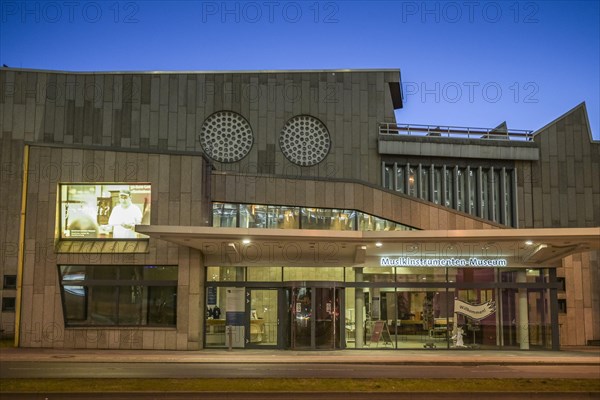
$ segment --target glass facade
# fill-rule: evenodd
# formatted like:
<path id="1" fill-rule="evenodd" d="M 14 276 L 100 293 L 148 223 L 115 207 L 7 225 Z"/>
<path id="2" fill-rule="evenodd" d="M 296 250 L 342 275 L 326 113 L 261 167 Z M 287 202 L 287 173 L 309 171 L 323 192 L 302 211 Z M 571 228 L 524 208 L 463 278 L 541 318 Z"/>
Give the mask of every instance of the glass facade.
<path id="1" fill-rule="evenodd" d="M 356 222 L 357 214 L 354 210 L 328 209 L 304 208 L 302 210 L 302 229 L 336 230 L 356 230 Z"/>
<path id="2" fill-rule="evenodd" d="M 509 226 L 516 226 L 516 222 L 514 206 L 516 189 L 515 168 L 501 168 L 470 166 L 464 167 L 445 165 L 423 164 L 416 167 L 410 164 L 389 164 L 383 163 L 384 172 L 384 187 L 473 215 Z"/>
<path id="3" fill-rule="evenodd" d="M 266 227 L 267 222 L 266 215 L 264 218 L 264 222 L 260 218 L 264 216 L 258 214 L 254 220 L 252 215 L 247 214 L 247 207 L 242 207 L 242 212 L 247 215 L 245 222 L 249 226 L 238 225 L 240 210 L 238 204 L 213 203 L 213 227 L 245 227 L 262 228 Z"/>
<path id="4" fill-rule="evenodd" d="M 401 167 L 399 168 L 396 164 L 395 168 L 396 176 L 396 190 L 401 192 L 402 193 L 406 193 L 406 181 L 405 168 Z"/>
<path id="5" fill-rule="evenodd" d="M 408 174 L 408 189 L 407 193 L 411 196 L 417 197 L 417 179 L 415 171 L 416 170 L 412 167 L 408 166 L 407 168 Z"/>
<path id="6" fill-rule="evenodd" d="M 465 169 L 461 168 L 457 168 L 457 209 L 464 212 L 467 211 L 466 202 L 467 204 L 467 178 Z"/>
<path id="7" fill-rule="evenodd" d="M 454 184 L 455 180 L 454 175 L 454 171 L 451 169 L 445 169 L 445 186 L 444 195 L 445 193 L 443 204 L 447 207 L 451 208 L 455 208 L 454 195 L 455 191 Z"/>
<path id="8" fill-rule="evenodd" d="M 256 228 L 287 229 L 305 229 L 351 231 L 386 231 L 411 230 L 415 228 L 354 210 L 282 206 L 221 203 L 213 203 L 213 227 L 233 227 Z"/>
<path id="9" fill-rule="evenodd" d="M 240 227 L 247 228 L 267 228 L 267 206 L 261 205 L 239 205 L 240 223 Z M 214 226 L 228 226 L 232 225 L 235 226 L 236 220 L 221 221 L 221 216 L 226 205 L 228 211 L 232 213 L 237 212 L 237 209 L 231 205 L 220 204 L 222 205 L 220 206 L 213 207 L 213 220 Z"/>
<path id="10" fill-rule="evenodd" d="M 176 326 L 177 291 L 177 266 L 106 266 L 60 265 L 59 270 L 60 286 L 66 326 Z"/>
<path id="11" fill-rule="evenodd" d="M 421 198 L 425 200 L 430 201 L 430 195 L 429 191 L 430 187 L 430 170 L 428 167 L 424 166 L 421 169 L 421 180 L 420 178 L 419 183 L 421 190 Z"/>
<path id="12" fill-rule="evenodd" d="M 514 171 L 511 173 L 505 173 L 504 176 L 505 181 L 504 184 L 504 211 L 506 218 L 506 225 L 513 226 L 513 206 L 512 202 L 513 196 L 513 177 Z"/>
<path id="13" fill-rule="evenodd" d="M 502 189 L 500 171 L 495 169 L 493 171 L 493 197 L 492 195 L 493 201 L 492 203 L 493 207 L 493 216 L 492 220 L 496 222 L 500 222 L 503 216 L 501 212 L 502 208 L 501 202 L 502 200 L 501 187 Z"/>
<path id="14" fill-rule="evenodd" d="M 492 216 L 490 214 L 490 205 L 489 186 L 490 188 L 489 181 L 489 174 L 487 170 L 480 169 L 481 188 L 481 192 L 480 204 L 481 210 L 480 217 L 486 219 L 492 219 Z"/>
<path id="15" fill-rule="evenodd" d="M 477 215 L 477 211 L 476 207 L 477 203 L 476 198 L 476 194 L 479 188 L 478 188 L 476 180 L 476 174 L 472 169 L 468 169 L 468 213 L 472 215 Z"/>
<path id="16" fill-rule="evenodd" d="M 550 315 L 550 275 L 548 269 L 494 268 L 366 267 L 209 267 L 207 277 L 207 303 L 210 308 L 224 310 L 228 307 L 227 289 L 234 286 L 244 287 L 253 306 L 247 310 L 247 326 L 250 331 L 250 342 L 260 346 L 268 345 L 294 349 L 330 349 L 345 348 L 388 349 L 458 348 L 485 349 L 552 349 L 552 325 Z M 207 314 L 206 333 L 206 347 L 226 347 L 225 330 L 225 315 L 208 310 Z M 266 327 L 275 320 L 280 321 L 279 329 Z"/>
<path id="17" fill-rule="evenodd" d="M 435 169 L 434 167 L 433 178 L 433 195 L 431 201 L 435 203 L 436 204 L 441 204 L 442 194 L 442 169 L 438 167 L 436 167 Z"/>

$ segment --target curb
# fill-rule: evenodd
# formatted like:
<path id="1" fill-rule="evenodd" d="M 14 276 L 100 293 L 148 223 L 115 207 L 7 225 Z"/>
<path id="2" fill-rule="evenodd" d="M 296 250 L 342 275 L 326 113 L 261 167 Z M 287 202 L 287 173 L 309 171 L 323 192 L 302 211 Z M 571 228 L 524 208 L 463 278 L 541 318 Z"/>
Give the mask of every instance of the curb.
<path id="1" fill-rule="evenodd" d="M 336 391 L 326 392 L 254 392 L 247 392 L 111 392 L 55 392 L 45 393 L 1 392 L 1 396 L 16 400 L 22 399 L 41 398 L 48 400 L 110 399 L 118 400 L 123 399 L 235 399 L 251 399 L 255 400 L 264 399 L 282 400 L 297 399 L 351 399 L 355 398 L 382 399 L 410 399 L 421 400 L 438 399 L 453 400 L 478 399 L 558 399 L 562 400 L 569 399 L 597 399 L 600 392 L 492 392 L 395 392 L 375 392 L 371 391 L 357 392 L 340 392 Z"/>

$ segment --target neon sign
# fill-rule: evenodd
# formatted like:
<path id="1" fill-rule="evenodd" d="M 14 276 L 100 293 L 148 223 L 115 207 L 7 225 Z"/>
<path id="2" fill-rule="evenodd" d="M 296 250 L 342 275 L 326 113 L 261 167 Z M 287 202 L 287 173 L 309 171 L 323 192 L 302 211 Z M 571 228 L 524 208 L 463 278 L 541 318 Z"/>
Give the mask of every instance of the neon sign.
<path id="1" fill-rule="evenodd" d="M 380 266 L 417 267 L 505 267 L 509 264 L 506 259 L 495 259 L 471 257 L 469 258 L 429 258 L 399 257 L 393 258 L 387 257 L 380 257 Z"/>

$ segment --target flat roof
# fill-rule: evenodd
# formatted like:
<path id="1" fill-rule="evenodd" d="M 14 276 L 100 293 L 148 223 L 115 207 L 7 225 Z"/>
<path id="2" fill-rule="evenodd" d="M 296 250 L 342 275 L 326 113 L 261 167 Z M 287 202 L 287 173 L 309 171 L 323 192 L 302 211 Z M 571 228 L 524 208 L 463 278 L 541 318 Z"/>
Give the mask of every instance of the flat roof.
<path id="1" fill-rule="evenodd" d="M 331 69 L 297 70 L 191 70 L 169 71 L 160 70 L 140 71 L 78 71 L 56 70 L 35 69 L 25 68 L 1 67 L 0 70 L 9 71 L 35 72 L 48 73 L 71 74 L 262 74 L 285 73 L 348 73 L 395 72 L 400 73 L 400 68 L 364 69 Z"/>

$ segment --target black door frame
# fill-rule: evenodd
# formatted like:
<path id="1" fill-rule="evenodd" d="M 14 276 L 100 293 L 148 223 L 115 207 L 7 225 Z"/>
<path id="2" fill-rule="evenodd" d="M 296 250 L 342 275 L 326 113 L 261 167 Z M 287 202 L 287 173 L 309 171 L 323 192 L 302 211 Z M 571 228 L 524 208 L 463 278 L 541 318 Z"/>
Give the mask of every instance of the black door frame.
<path id="1" fill-rule="evenodd" d="M 291 325 L 293 322 L 291 318 L 293 304 L 291 304 L 292 298 L 292 291 L 296 288 L 311 288 L 311 315 L 313 315 L 311 326 L 311 343 L 310 348 L 305 348 L 301 350 L 336 350 L 345 349 L 345 286 L 344 282 L 330 281 L 287 281 L 283 290 L 287 295 L 287 303 L 284 307 L 289 320 L 287 324 L 280 324 L 284 335 L 288 338 L 285 349 L 297 350 L 291 347 Z M 333 320 L 334 328 L 334 346 L 330 349 L 317 349 L 316 342 L 316 321 L 314 317 L 316 315 L 315 311 L 316 301 L 316 289 L 334 289 L 334 305 L 335 303 L 336 293 L 339 300 L 338 307 L 339 316 L 337 326 L 335 320 L 335 315 Z M 336 347 L 336 343 L 339 343 L 339 347 Z"/>

